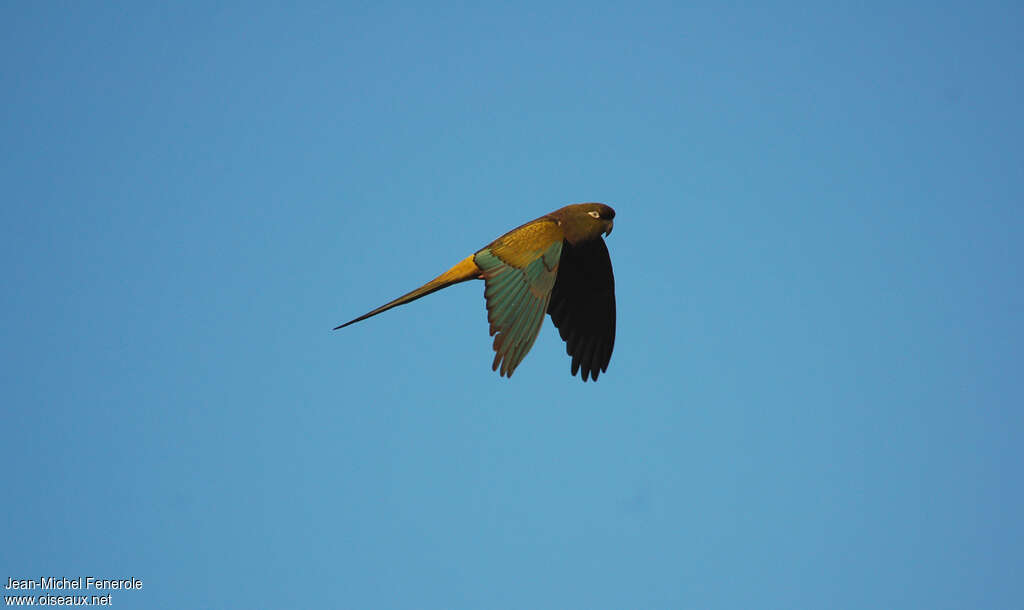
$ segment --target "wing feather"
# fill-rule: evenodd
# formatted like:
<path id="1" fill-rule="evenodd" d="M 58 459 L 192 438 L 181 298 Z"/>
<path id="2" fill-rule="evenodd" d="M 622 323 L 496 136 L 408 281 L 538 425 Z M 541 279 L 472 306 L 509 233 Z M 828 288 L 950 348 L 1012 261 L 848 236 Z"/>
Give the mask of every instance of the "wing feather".
<path id="1" fill-rule="evenodd" d="M 507 253 L 494 247 L 487 247 L 477 253 L 474 259 L 483 273 L 486 284 L 485 293 L 491 335 L 495 337 L 493 347 L 496 353 L 491 367 L 503 376 L 511 376 L 533 345 L 541 327 L 556 280 L 559 260 L 563 242 L 559 240 L 535 251 L 531 259 L 517 249 L 514 259 L 506 260 L 507 256 L 499 256 L 498 252 Z"/>
<path id="2" fill-rule="evenodd" d="M 603 239 L 598 238 L 587 242 L 573 245 L 566 242 L 562 249 L 557 279 L 553 288 L 548 312 L 566 345 L 568 355 L 572 357 L 571 371 L 574 376 L 579 372 L 584 382 L 589 378 L 596 381 L 600 372 L 606 371 L 614 347 L 616 316 L 613 273 L 609 253 Z"/>

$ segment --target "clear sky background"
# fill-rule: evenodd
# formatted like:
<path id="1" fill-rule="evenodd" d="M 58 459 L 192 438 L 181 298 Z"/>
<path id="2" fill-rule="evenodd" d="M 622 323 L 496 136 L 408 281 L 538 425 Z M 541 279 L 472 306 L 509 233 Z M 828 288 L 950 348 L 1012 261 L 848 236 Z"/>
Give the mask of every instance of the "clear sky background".
<path id="1" fill-rule="evenodd" d="M 2 290 L 0 294 L 2 519 L 0 577 L 141 577 L 144 590 L 113 594 L 121 608 L 1021 608 L 1024 567 L 1022 239 L 1024 235 L 1024 11 L 1019 2 L 811 3 L 220 3 L 9 2 L 0 9 Z M 595 385 L 569 376 L 569 358 L 548 318 L 532 351 L 509 381 L 493 373 L 481 282 L 462 284 L 336 333 L 329 329 L 420 285 L 504 232 L 566 203 L 606 201 L 619 212 L 609 246 L 617 279 L 618 335 L 610 367 Z"/>

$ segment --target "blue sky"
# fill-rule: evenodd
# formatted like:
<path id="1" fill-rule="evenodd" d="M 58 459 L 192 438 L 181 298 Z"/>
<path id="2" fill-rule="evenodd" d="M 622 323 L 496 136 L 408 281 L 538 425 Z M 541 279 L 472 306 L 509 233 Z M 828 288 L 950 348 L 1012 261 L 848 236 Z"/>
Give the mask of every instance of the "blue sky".
<path id="1" fill-rule="evenodd" d="M 2 252 L 7 278 L 1 292 L 3 529 L 0 577 L 83 576 L 143 579 L 143 591 L 114 593 L 122 608 L 1007 608 L 1019 606 L 1024 543 L 1021 241 L 1024 224 L 1024 123 L 1021 119 L 1024 12 L 1018 3 L 737 3 L 260 4 L 23 3 L 0 7 Z M 509 229 L 572 201 L 606 201 L 619 212 L 609 244 L 617 281 L 618 333 L 610 368 L 595 385 L 569 376 L 569 360 L 550 320 L 511 380 L 493 373 L 481 283 L 462 284 L 336 333 L 333 327 L 420 285 Z"/>

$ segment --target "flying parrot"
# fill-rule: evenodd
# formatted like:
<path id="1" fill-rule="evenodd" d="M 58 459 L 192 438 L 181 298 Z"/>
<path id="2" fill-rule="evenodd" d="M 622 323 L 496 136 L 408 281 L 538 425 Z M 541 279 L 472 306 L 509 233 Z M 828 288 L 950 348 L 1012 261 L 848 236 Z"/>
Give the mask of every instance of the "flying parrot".
<path id="1" fill-rule="evenodd" d="M 486 306 L 495 355 L 492 368 L 502 376 L 510 376 L 532 347 L 542 325 L 544 313 L 548 313 L 567 346 L 572 375 L 580 374 L 583 381 L 597 380 L 599 373 L 607 370 L 614 344 L 616 320 L 613 273 L 608 250 L 602 237 L 611 233 L 615 214 L 613 208 L 600 203 L 580 203 L 563 207 L 506 233 L 428 283 L 366 314 L 333 328 L 340 329 L 460 282 L 476 279 L 484 279 Z"/>

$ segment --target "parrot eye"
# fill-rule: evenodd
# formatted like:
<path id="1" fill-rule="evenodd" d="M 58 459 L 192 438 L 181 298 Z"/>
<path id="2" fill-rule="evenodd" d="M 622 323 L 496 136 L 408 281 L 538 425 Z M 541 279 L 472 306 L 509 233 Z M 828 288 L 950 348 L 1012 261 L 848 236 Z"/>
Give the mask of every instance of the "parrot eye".
<path id="1" fill-rule="evenodd" d="M 589 211 L 587 214 L 596 219 L 600 218 L 600 213 L 597 211 Z"/>

